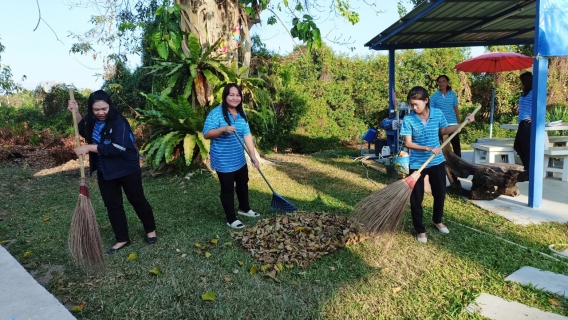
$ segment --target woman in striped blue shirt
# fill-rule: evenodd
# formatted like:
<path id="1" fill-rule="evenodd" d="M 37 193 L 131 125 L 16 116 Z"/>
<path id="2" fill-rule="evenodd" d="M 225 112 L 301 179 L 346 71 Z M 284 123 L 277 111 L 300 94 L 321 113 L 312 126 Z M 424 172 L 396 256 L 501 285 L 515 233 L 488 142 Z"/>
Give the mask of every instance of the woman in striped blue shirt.
<path id="1" fill-rule="evenodd" d="M 449 84 L 449 77 L 445 75 L 440 75 L 436 80 L 439 90 L 433 94 L 430 99 L 430 106 L 433 108 L 440 109 L 444 115 L 449 125 L 459 124 L 459 112 L 458 101 L 456 93 L 454 92 Z M 453 152 L 459 157 L 461 157 L 461 147 L 459 133 L 449 142 L 451 143 Z"/>
<path id="2" fill-rule="evenodd" d="M 234 205 L 234 193 L 236 192 L 239 204 L 238 209 L 238 214 L 249 217 L 258 217 L 259 215 L 250 208 L 248 194 L 248 170 L 243 148 L 235 135 L 239 135 L 252 155 L 251 162 L 254 167 L 258 169 L 258 161 L 255 155 L 254 145 L 247 117 L 242 106 L 242 90 L 235 83 L 225 85 L 222 95 L 222 104 L 210 111 L 206 119 L 203 131 L 204 138 L 211 139 L 210 154 L 211 167 L 216 171 L 221 187 L 220 197 L 226 218 L 228 226 L 237 229 L 244 228 L 244 224 L 236 217 Z"/>
<path id="3" fill-rule="evenodd" d="M 520 77 L 522 92 L 519 102 L 518 113 L 518 128 L 514 142 L 514 148 L 521 160 L 525 171 L 528 172 L 530 165 L 531 118 L 532 106 L 532 81 L 533 77 L 531 72 L 524 72 Z"/>
<path id="4" fill-rule="evenodd" d="M 410 174 L 418 170 L 428 159 L 432 153 L 436 155 L 422 172 L 411 193 L 411 210 L 413 223 L 417 236 L 417 240 L 421 243 L 427 243 L 426 230 L 423 224 L 423 211 L 422 204 L 424 196 L 424 176 L 428 175 L 434 200 L 432 221 L 440 232 L 447 234 L 449 230 L 442 222 L 446 189 L 446 180 L 445 159 L 442 153 L 439 136 L 452 134 L 458 127 L 457 125 L 449 126 L 443 113 L 438 109 L 430 108 L 428 92 L 422 87 L 418 86 L 411 89 L 407 96 L 407 100 L 413 111 L 404 118 L 400 134 L 405 137 L 405 145 L 410 151 Z M 473 116 L 468 115 L 467 119 L 473 122 Z"/>

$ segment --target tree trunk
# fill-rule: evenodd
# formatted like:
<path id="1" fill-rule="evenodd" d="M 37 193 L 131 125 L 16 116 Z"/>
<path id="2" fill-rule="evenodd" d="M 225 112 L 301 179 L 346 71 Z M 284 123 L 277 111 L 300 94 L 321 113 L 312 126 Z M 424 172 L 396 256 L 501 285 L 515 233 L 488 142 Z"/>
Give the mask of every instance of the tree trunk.
<path id="1" fill-rule="evenodd" d="M 238 0 L 226 0 L 222 1 L 210 0 L 175 0 L 176 4 L 180 5 L 182 18 L 180 25 L 182 31 L 188 32 L 193 34 L 198 38 L 201 45 L 207 47 L 215 43 L 218 40 L 222 38 L 218 55 L 225 55 L 227 59 L 232 62 L 238 62 L 239 66 L 249 66 L 251 59 L 251 48 L 250 29 L 255 22 L 249 20 L 242 5 L 240 5 Z M 188 54 L 187 39 L 182 44 L 182 48 L 186 54 Z M 243 76 L 249 75 L 247 71 Z"/>
<path id="2" fill-rule="evenodd" d="M 447 145 L 443 150 L 446 161 L 446 165 L 454 176 L 464 178 L 473 175 L 471 191 L 463 189 L 459 183 L 452 185 L 449 191 L 463 195 L 473 200 L 493 200 L 501 195 L 516 196 L 520 195 L 517 182 L 527 181 L 528 174 L 522 170 L 524 167 L 514 164 L 474 164 L 464 160 L 454 154 Z"/>

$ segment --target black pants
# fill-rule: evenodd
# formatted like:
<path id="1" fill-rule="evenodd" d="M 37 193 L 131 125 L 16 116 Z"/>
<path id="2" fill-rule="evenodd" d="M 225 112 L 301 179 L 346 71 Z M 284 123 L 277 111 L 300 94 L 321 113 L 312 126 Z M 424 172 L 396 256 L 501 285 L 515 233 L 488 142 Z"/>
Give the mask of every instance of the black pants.
<path id="1" fill-rule="evenodd" d="M 149 203 L 145 198 L 142 183 L 141 171 L 136 172 L 113 180 L 104 180 L 100 172 L 97 173 L 99 188 L 103 201 L 107 209 L 110 222 L 113 230 L 115 234 L 116 242 L 123 242 L 130 241 L 126 216 L 123 205 L 122 190 L 123 190 L 129 202 L 133 207 L 144 228 L 145 232 L 149 233 L 156 230 L 154 217 L 152 209 Z"/>
<path id="2" fill-rule="evenodd" d="M 457 155 L 457 156 L 461 158 L 461 144 L 459 134 L 456 134 L 456 136 L 450 140 L 450 145 L 451 143 L 453 153 Z M 440 138 L 440 143 L 444 143 L 442 134 L 438 137 Z"/>
<path id="3" fill-rule="evenodd" d="M 217 172 L 221 188 L 220 198 L 226 217 L 227 222 L 230 224 L 236 220 L 237 220 L 234 208 L 234 193 L 236 192 L 239 204 L 239 210 L 247 212 L 251 209 L 249 204 L 248 193 L 248 168 L 246 164 L 244 166 L 236 171 L 227 173 Z"/>
<path id="4" fill-rule="evenodd" d="M 519 156 L 522 162 L 525 171 L 529 172 L 530 162 L 530 152 L 531 130 L 531 123 L 525 120 L 520 122 L 515 138 L 514 143 L 514 149 Z"/>
<path id="5" fill-rule="evenodd" d="M 424 169 L 421 174 L 412 191 L 410 200 L 413 225 L 417 233 L 425 233 L 425 228 L 422 221 L 423 219 L 423 211 L 422 204 L 424 196 L 424 176 L 429 175 L 429 182 L 431 186 L 432 195 L 434 199 L 433 210 L 433 216 L 432 220 L 436 225 L 442 222 L 446 189 L 446 180 L 445 161 L 443 163 Z M 410 174 L 416 171 L 416 169 L 411 169 Z"/>
<path id="6" fill-rule="evenodd" d="M 460 134 L 456 134 L 455 136 L 450 142 L 452 146 L 453 153 L 457 155 L 457 156 L 461 158 L 461 149 Z"/>

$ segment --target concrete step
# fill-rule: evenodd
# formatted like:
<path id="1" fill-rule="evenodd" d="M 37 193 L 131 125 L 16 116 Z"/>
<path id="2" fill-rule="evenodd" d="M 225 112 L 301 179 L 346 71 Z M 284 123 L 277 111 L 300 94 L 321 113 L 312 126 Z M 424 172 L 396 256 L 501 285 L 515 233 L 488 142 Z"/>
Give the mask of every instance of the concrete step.
<path id="1" fill-rule="evenodd" d="M 31 276 L 10 254 L 4 247 L 0 246 L 0 320 L 46 319 L 71 320 L 76 318 L 50 293 Z"/>
<path id="2" fill-rule="evenodd" d="M 485 293 L 482 293 L 476 300 L 465 308 L 465 311 L 472 314 L 476 313 L 484 317 L 495 320 L 520 320 L 524 319 L 555 320 L 566 320 L 568 318 L 554 313 L 546 312 L 536 308 L 530 307 L 520 303 L 512 301 L 508 301 L 500 297 Z"/>
<path id="3" fill-rule="evenodd" d="M 568 276 L 527 266 L 525 266 L 508 276 L 505 280 L 518 283 L 522 285 L 527 285 L 531 284 L 536 288 L 545 291 L 560 295 L 564 297 L 568 298 Z"/>

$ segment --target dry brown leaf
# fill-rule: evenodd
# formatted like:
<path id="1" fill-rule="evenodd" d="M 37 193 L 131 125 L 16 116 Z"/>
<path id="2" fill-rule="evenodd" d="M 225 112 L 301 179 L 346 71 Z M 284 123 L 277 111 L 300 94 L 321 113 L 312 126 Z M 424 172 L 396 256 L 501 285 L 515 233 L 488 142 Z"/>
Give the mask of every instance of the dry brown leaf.
<path id="1" fill-rule="evenodd" d="M 279 283 L 281 282 L 280 280 L 276 278 L 276 271 L 272 271 L 265 274 L 268 278 L 269 277 L 275 281 Z"/>
<path id="2" fill-rule="evenodd" d="M 553 299 L 549 299 L 549 303 L 555 306 L 559 306 L 559 302 Z"/>
<path id="3" fill-rule="evenodd" d="M 401 291 L 403 289 L 400 287 L 395 287 L 397 288 L 392 288 L 393 293 L 395 294 Z"/>

